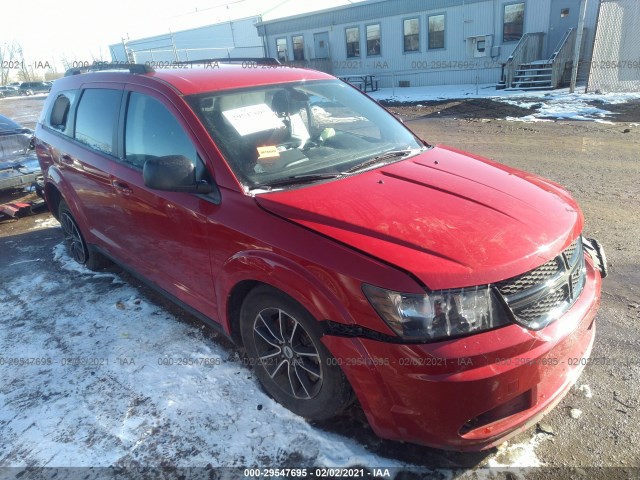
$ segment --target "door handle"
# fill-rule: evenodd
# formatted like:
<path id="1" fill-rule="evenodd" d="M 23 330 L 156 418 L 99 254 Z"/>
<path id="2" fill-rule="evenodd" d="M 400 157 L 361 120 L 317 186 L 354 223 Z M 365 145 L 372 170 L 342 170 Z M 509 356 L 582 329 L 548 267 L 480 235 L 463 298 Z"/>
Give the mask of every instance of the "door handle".
<path id="1" fill-rule="evenodd" d="M 129 195 L 133 193 L 132 189 L 126 184 L 115 180 L 111 182 L 115 190 L 125 195 Z"/>
<path id="2" fill-rule="evenodd" d="M 70 155 L 66 154 L 65 154 L 60 157 L 61 164 L 62 163 L 66 165 L 73 165 L 74 161 L 73 159 Z"/>

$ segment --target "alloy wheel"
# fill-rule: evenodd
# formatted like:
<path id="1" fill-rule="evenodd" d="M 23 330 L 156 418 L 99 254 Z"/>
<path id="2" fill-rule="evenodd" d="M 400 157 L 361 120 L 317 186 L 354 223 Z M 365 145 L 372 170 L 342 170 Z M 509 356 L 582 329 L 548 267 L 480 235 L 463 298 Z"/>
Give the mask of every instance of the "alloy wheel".
<path id="1" fill-rule="evenodd" d="M 74 220 L 69 213 L 65 212 L 60 215 L 60 222 L 63 230 L 65 243 L 67 244 L 70 253 L 73 259 L 79 263 L 83 264 L 86 262 L 87 258 L 86 252 L 83 240 L 79 230 Z"/>
<path id="2" fill-rule="evenodd" d="M 257 360 L 271 378 L 283 392 L 295 399 L 310 399 L 316 396 L 322 387 L 323 379 L 323 372 L 320 354 L 306 330 L 294 317 L 283 310 L 278 308 L 265 308 L 259 312 L 254 321 L 253 328 L 253 334 L 257 350 Z"/>

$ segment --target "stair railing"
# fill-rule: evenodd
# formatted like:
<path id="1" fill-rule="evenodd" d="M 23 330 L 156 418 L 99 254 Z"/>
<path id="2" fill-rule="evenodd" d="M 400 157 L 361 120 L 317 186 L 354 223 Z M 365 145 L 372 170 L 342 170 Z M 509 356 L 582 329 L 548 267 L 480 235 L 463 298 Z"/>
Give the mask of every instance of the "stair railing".
<path id="1" fill-rule="evenodd" d="M 525 33 L 522 37 L 511 55 L 508 59 L 505 65 L 505 78 L 506 88 L 511 88 L 515 75 L 521 64 L 528 63 L 540 59 L 544 35 L 544 32 L 535 32 L 533 33 Z"/>
<path id="2" fill-rule="evenodd" d="M 552 64 L 552 80 L 551 84 L 552 88 L 557 88 L 562 82 L 566 72 L 567 72 L 567 66 L 572 64 L 576 37 L 576 29 L 571 27 L 565 34 L 554 51 L 548 62 Z"/>

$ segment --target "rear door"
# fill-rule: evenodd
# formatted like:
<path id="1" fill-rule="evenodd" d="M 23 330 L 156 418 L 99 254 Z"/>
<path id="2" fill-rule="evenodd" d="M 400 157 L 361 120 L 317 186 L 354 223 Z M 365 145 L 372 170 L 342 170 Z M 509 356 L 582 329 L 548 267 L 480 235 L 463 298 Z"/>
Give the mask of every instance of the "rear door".
<path id="1" fill-rule="evenodd" d="M 52 133 L 48 137 L 49 154 L 59 169 L 67 189 L 64 193 L 68 202 L 81 223 L 87 242 L 100 244 L 110 251 L 116 251 L 119 247 L 118 235 L 115 234 L 110 211 L 112 202 L 111 169 L 117 158 L 116 145 L 117 129 L 123 85 L 110 83 L 103 85 L 97 84 L 80 92 L 75 90 L 59 93 L 47 122 L 48 130 Z"/>
<path id="2" fill-rule="evenodd" d="M 213 196 L 152 190 L 145 187 L 142 172 L 145 160 L 170 155 L 182 155 L 193 161 L 199 178 L 210 178 L 203 161 L 202 149 L 194 137 L 181 113 L 169 99 L 154 90 L 132 85 L 130 90 L 125 90 L 121 119 L 121 157 L 111 176 L 121 242 L 136 270 L 151 281 L 182 301 L 211 317 L 217 317 L 209 250 L 209 239 L 206 234 L 208 218 L 219 209 Z"/>

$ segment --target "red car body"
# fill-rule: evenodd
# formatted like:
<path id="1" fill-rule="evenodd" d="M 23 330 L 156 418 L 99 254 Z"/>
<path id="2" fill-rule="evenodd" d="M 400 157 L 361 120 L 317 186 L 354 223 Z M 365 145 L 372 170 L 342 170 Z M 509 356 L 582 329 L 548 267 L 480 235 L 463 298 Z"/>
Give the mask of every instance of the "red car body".
<path id="1" fill-rule="evenodd" d="M 583 218 L 578 206 L 565 190 L 550 181 L 440 145 L 408 159 L 344 178 L 253 195 L 246 192 L 218 146 L 185 98 L 198 93 L 281 83 L 333 79 L 321 72 L 285 68 L 247 69 L 234 65 L 211 69 L 168 70 L 141 74 L 110 72 L 75 75 L 56 81 L 36 129 L 37 151 L 45 177 L 47 202 L 54 208 L 61 198 L 66 201 L 86 240 L 180 302 L 218 324 L 236 341 L 240 338 L 234 319 L 244 294 L 256 284 L 266 284 L 284 292 L 305 308 L 317 321 L 332 325 L 321 339 L 347 377 L 374 431 L 382 437 L 455 450 L 485 450 L 528 427 L 558 402 L 577 379 L 592 348 L 602 278 L 591 256 L 585 253 L 583 290 L 569 309 L 548 326 L 536 330 L 514 323 L 471 335 L 432 342 L 405 342 L 382 320 L 362 290 L 363 283 L 398 292 L 416 293 L 498 283 L 533 270 L 557 257 L 582 235 Z M 216 204 L 194 194 L 151 190 L 145 186 L 141 172 L 115 162 L 47 126 L 46 115 L 59 92 L 99 87 L 146 93 L 164 104 L 189 134 L 220 192 L 220 201 Z"/>

